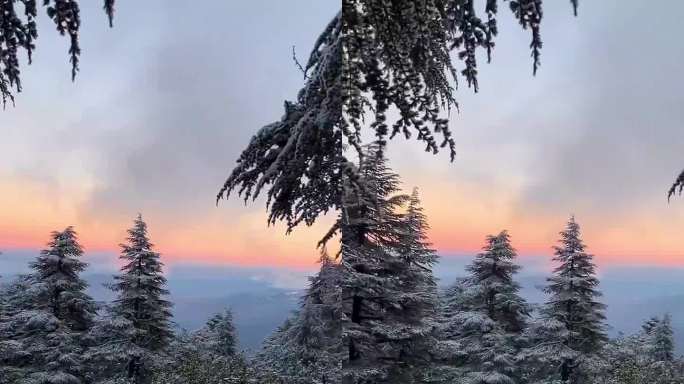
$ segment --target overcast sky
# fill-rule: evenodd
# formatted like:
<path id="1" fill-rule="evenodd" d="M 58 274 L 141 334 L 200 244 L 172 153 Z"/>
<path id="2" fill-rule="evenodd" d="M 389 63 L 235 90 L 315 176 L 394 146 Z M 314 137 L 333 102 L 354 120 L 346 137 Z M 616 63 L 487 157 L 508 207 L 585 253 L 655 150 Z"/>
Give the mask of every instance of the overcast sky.
<path id="1" fill-rule="evenodd" d="M 328 222 L 286 237 L 282 226 L 267 228 L 264 202 L 246 206 L 236 199 L 215 206 L 214 197 L 238 155 L 256 129 L 281 117 L 283 101 L 294 97 L 303 79 L 292 59 L 292 46 L 304 58 L 316 37 L 339 7 L 339 0 L 270 0 L 193 2 L 170 0 L 119 3 L 114 29 L 108 29 L 99 2 L 83 2 L 82 68 L 75 84 L 70 83 L 66 41 L 58 37 L 44 18 L 34 64 L 23 71 L 24 92 L 17 97 L 17 106 L 0 113 L 0 249 L 8 250 L 41 248 L 51 230 L 74 224 L 88 250 L 114 252 L 136 213 L 141 212 L 149 223 L 153 240 L 170 261 L 310 268 L 316 259 L 315 243 Z M 502 6 L 502 28 L 492 64 L 481 64 L 480 93 L 459 89 L 460 114 L 451 118 L 459 156 L 450 164 L 447 155 L 433 156 L 422 152 L 422 145 L 400 139 L 392 143 L 389 159 L 408 187 L 419 186 L 432 227 L 431 238 L 444 256 L 476 252 L 487 234 L 508 228 L 522 256 L 546 256 L 568 216 L 574 213 L 599 264 L 653 264 L 684 265 L 684 252 L 679 241 L 684 230 L 684 198 L 668 205 L 664 194 L 683 164 L 684 81 L 680 73 L 684 52 L 676 30 L 684 12 L 684 4 L 673 0 L 654 8 L 644 1 L 581 1 L 580 16 L 574 19 L 568 2 L 545 2 L 543 65 L 535 78 L 531 74 L 528 33 L 521 31 Z"/>

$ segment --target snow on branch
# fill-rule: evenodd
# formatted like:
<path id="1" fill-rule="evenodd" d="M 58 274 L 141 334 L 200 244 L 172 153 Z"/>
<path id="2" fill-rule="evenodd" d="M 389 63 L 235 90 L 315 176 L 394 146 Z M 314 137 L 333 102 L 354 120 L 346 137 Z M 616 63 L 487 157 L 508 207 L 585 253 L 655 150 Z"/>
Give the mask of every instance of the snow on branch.
<path id="1" fill-rule="evenodd" d="M 37 0 L 7 0 L 0 2 L 0 98 L 4 107 L 8 101 L 14 103 L 14 91 L 21 92 L 22 88 L 21 84 L 19 54 L 23 50 L 26 54 L 30 65 L 32 61 L 32 54 L 36 47 L 35 41 L 38 37 L 37 23 L 38 11 Z M 79 33 L 81 24 L 79 3 L 75 0 L 43 0 L 42 2 L 48 16 L 55 24 L 56 28 L 60 35 L 69 37 L 70 43 L 68 51 L 70 57 L 72 81 L 74 80 L 79 69 L 79 59 L 81 51 L 79 43 Z M 104 9 L 111 25 L 113 20 L 115 0 L 104 0 Z M 20 9 L 19 3 L 23 5 Z"/>

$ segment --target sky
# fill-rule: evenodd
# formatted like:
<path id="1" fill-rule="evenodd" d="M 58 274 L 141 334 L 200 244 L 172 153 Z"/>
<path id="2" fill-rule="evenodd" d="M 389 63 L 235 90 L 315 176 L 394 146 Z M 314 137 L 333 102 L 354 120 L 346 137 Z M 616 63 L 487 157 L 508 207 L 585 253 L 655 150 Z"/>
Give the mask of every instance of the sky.
<path id="1" fill-rule="evenodd" d="M 0 250 L 13 257 L 0 260 L 0 271 L 23 257 L 28 261 L 47 242 L 50 231 L 74 225 L 93 263 L 114 264 L 118 246 L 138 212 L 149 224 L 151 236 L 169 266 L 193 264 L 311 271 L 317 259 L 316 242 L 331 222 L 330 218 L 286 236 L 283 225 L 267 227 L 265 201 L 246 204 L 236 198 L 215 204 L 215 195 L 253 133 L 262 126 L 280 118 L 284 100 L 294 98 L 304 79 L 292 59 L 292 49 L 305 58 L 317 35 L 337 11 L 339 0 L 204 2 L 201 7 L 179 0 L 151 0 L 119 3 L 113 30 L 108 27 L 99 2 L 82 2 L 81 70 L 74 84 L 70 80 L 66 41 L 57 35 L 44 17 L 33 65 L 23 68 L 24 92 L 0 116 Z M 601 268 L 639 266 L 684 267 L 684 197 L 667 203 L 666 192 L 683 164 L 684 79 L 680 75 L 684 47 L 676 38 L 684 3 L 669 1 L 670 7 L 649 7 L 645 1 L 632 0 L 616 2 L 581 2 L 577 19 L 566 2 L 545 2 L 542 66 L 533 78 L 528 38 L 502 6 L 501 31 L 491 65 L 481 61 L 479 94 L 463 87 L 455 94 L 462 108 L 450 117 L 458 154 L 453 164 L 446 153 L 435 156 L 423 152 L 421 144 L 396 138 L 388 151 L 391 166 L 401 175 L 406 189 L 418 186 L 431 226 L 430 239 L 444 259 L 456 259 L 478 252 L 486 235 L 508 229 L 525 265 L 547 270 L 552 246 L 571 213 L 582 226 L 584 239 Z"/>

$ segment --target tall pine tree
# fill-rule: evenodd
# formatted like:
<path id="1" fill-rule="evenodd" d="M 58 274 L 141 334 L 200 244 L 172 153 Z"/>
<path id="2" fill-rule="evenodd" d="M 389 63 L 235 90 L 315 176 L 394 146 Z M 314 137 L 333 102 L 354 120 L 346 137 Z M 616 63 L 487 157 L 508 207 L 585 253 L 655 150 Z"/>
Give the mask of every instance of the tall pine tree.
<path id="1" fill-rule="evenodd" d="M 657 323 L 647 332 L 648 337 L 649 353 L 654 361 L 661 362 L 672 362 L 674 359 L 674 342 L 673 331 L 671 322 L 671 318 L 669 314 L 665 314 L 662 319 L 658 319 Z"/>
<path id="2" fill-rule="evenodd" d="M 310 283 L 299 310 L 267 340 L 257 359 L 257 365 L 262 371 L 288 383 L 297 384 L 328 384 L 339 383 L 341 378 L 341 362 L 343 358 L 343 347 L 341 343 L 342 325 L 341 294 L 341 270 L 340 266 L 323 251 L 320 271 L 310 279 Z"/>
<path id="3" fill-rule="evenodd" d="M 231 310 L 227 308 L 221 312 L 216 314 L 209 319 L 205 325 L 193 334 L 193 340 L 207 352 L 215 356 L 229 357 L 237 354 L 238 343 L 237 336 L 233 320 L 233 314 Z"/>
<path id="4" fill-rule="evenodd" d="M 536 333 L 537 345 L 533 350 L 532 355 L 545 362 L 542 366 L 544 374 L 555 375 L 564 382 L 578 382 L 583 377 L 582 364 L 599 351 L 607 340 L 604 311 L 606 306 L 598 301 L 601 296 L 592 255 L 585 252 L 586 248 L 580 237 L 580 228 L 573 215 L 568 222 L 565 229 L 560 234 L 559 245 L 554 247 L 555 253 L 553 260 L 559 263 L 548 280 L 549 285 L 544 289 L 550 296 L 541 312 L 541 319 L 533 329 Z"/>
<path id="5" fill-rule="evenodd" d="M 91 354 L 94 363 L 98 364 L 98 370 L 108 379 L 125 378 L 136 384 L 147 383 L 151 380 L 154 359 L 166 347 L 173 336 L 170 309 L 172 304 L 165 298 L 169 293 L 166 287 L 166 279 L 163 274 L 159 253 L 155 252 L 148 236 L 146 224 L 139 214 L 128 232 L 127 242 L 120 245 L 122 250 L 120 257 L 124 264 L 111 287 L 118 295 L 108 309 L 106 319 L 99 326 L 95 333 L 94 338 L 99 339 L 98 346 Z"/>
<path id="6" fill-rule="evenodd" d="M 0 348 L 3 352 L 3 365 L 8 364 L 7 374 L 15 374 L 32 383 L 78 384 L 86 382 L 87 368 L 84 363 L 85 337 L 93 323 L 97 306 L 90 296 L 86 293 L 87 284 L 79 275 L 88 265 L 81 260 L 83 252 L 73 228 L 68 226 L 64 231 L 52 233 L 52 238 L 48 245 L 30 265 L 33 272 L 23 277 L 10 289 L 11 295 L 6 301 L 5 317 L 0 328 L 3 338 Z"/>
<path id="7" fill-rule="evenodd" d="M 341 246 L 343 321 L 343 342 L 347 351 L 344 363 L 344 383 L 399 382 L 409 383 L 417 381 L 431 361 L 430 349 L 434 344 L 435 316 L 437 297 L 431 266 L 437 258 L 426 241 L 426 225 L 415 194 L 412 205 L 410 196 L 399 194 L 399 178 L 385 164 L 386 160 L 378 154 L 377 147 L 367 147 L 360 171 L 359 190 L 348 184 L 345 189 L 344 210 L 337 226 L 341 229 Z M 409 212 L 405 214 L 399 210 L 409 202 Z"/>
<path id="8" fill-rule="evenodd" d="M 502 231 L 499 235 L 487 237 L 487 243 L 483 250 L 465 270 L 470 274 L 458 285 L 462 289 L 453 289 L 447 292 L 446 301 L 452 303 L 459 302 L 458 309 L 447 314 L 446 321 L 447 337 L 456 342 L 451 345 L 457 349 L 449 355 L 461 357 L 456 359 L 455 372 L 462 371 L 464 382 L 476 384 L 503 383 L 520 382 L 524 375 L 520 353 L 524 346 L 523 335 L 529 316 L 530 307 L 519 293 L 520 285 L 513 279 L 520 268 L 514 261 L 517 255 L 510 243 L 510 237 L 506 231 Z M 449 295 L 459 295 L 460 297 L 449 297 Z"/>

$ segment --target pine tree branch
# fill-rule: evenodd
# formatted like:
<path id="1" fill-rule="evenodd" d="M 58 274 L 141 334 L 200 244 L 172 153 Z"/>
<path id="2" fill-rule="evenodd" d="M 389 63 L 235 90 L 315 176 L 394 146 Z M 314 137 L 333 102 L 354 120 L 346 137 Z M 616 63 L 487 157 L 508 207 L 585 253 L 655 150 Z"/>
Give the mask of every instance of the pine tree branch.
<path id="1" fill-rule="evenodd" d="M 681 195 L 683 190 L 684 190 L 684 171 L 682 171 L 673 184 L 668 192 L 668 202 L 670 201 L 671 197 L 677 194 Z"/>
<path id="2" fill-rule="evenodd" d="M 22 92 L 21 75 L 21 68 L 18 54 L 23 50 L 27 56 L 29 66 L 33 60 L 33 52 L 36 47 L 35 42 L 38 37 L 37 22 L 38 9 L 37 0 L 5 0 L 0 2 L 0 99 L 5 108 L 8 101 L 14 105 L 16 93 Z M 73 82 L 78 72 L 81 52 L 79 38 L 81 22 L 80 15 L 80 7 L 77 0 L 42 0 L 42 4 L 45 8 L 47 16 L 53 21 L 56 29 L 60 35 L 68 37 L 69 41 L 68 53 L 71 66 L 71 77 Z M 104 0 L 104 9 L 109 21 L 110 27 L 113 23 L 115 0 Z M 23 5 L 20 13 L 18 4 Z"/>

